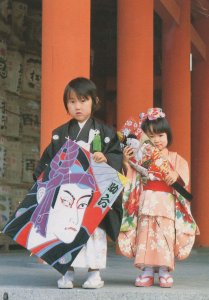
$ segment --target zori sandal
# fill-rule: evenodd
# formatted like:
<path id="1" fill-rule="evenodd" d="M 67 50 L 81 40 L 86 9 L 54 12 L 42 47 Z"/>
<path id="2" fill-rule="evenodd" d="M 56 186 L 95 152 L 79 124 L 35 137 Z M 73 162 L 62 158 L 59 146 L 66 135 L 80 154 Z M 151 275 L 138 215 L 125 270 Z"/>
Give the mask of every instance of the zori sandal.
<path id="1" fill-rule="evenodd" d="M 154 277 L 152 276 L 139 276 L 136 278 L 135 285 L 137 287 L 149 287 L 153 285 L 154 283 Z"/>
<path id="2" fill-rule="evenodd" d="M 159 286 L 163 288 L 171 288 L 173 285 L 173 279 L 170 275 L 168 276 L 159 276 Z"/>

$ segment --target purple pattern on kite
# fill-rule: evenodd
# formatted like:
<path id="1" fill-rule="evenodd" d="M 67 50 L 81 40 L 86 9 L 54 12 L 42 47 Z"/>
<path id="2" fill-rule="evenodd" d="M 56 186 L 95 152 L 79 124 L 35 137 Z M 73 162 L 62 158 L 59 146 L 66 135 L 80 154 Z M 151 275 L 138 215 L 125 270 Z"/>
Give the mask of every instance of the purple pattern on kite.
<path id="1" fill-rule="evenodd" d="M 88 168 L 85 172 L 82 168 L 82 172 L 78 173 L 69 173 L 72 166 L 75 164 L 79 150 L 79 147 L 76 143 L 69 139 L 66 142 L 58 152 L 53 159 L 50 164 L 49 180 L 44 182 L 42 180 L 37 180 L 37 186 L 38 184 L 37 192 L 40 188 L 45 187 L 46 193 L 43 198 L 34 211 L 31 220 L 34 224 L 34 226 L 41 235 L 45 237 L 46 235 L 46 227 L 50 210 L 55 194 L 56 189 L 62 185 L 62 184 L 71 183 L 81 184 L 91 188 L 91 189 L 95 191 L 96 185 L 94 177 L 88 172 Z M 67 153 L 63 161 L 62 159 L 62 153 Z"/>

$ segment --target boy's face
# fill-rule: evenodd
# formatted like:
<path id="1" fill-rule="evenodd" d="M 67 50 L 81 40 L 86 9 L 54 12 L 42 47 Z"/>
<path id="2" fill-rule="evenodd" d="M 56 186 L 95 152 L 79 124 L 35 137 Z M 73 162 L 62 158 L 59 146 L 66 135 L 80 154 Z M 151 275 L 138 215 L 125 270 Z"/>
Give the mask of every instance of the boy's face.
<path id="1" fill-rule="evenodd" d="M 73 118 L 80 122 L 84 122 L 86 120 L 91 116 L 92 110 L 92 99 L 91 97 L 85 98 L 84 97 L 79 99 L 76 93 L 72 90 L 69 96 L 68 102 L 67 105 L 68 111 L 72 118 Z"/>

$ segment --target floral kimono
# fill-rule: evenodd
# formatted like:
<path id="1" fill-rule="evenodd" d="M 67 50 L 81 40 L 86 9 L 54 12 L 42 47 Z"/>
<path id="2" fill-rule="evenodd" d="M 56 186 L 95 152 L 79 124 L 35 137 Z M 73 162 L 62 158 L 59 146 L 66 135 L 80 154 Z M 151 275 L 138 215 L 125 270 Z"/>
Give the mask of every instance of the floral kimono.
<path id="1" fill-rule="evenodd" d="M 127 174 L 129 181 L 125 188 L 123 198 L 123 205 L 124 211 L 121 229 L 118 240 L 119 248 L 122 254 L 130 258 L 135 256 L 135 266 L 143 269 L 144 265 L 154 267 L 167 266 L 169 270 L 174 270 L 175 257 L 181 260 L 187 258 L 192 248 L 195 239 L 195 235 L 199 233 L 198 228 L 191 214 L 189 202 L 164 182 L 151 166 L 148 169 L 149 177 L 141 176 L 134 168 L 128 167 Z M 171 152 L 167 151 L 167 158 L 180 176 L 184 186 L 188 186 L 189 180 L 189 171 L 187 162 L 175 152 Z"/>

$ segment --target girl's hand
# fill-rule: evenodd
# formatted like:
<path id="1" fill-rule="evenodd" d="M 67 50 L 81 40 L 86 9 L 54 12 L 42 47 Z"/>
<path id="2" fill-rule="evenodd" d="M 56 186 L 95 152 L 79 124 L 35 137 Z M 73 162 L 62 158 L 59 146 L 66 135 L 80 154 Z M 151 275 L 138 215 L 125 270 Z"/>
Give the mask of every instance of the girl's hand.
<path id="1" fill-rule="evenodd" d="M 107 159 L 103 153 L 101 152 L 94 152 L 93 156 L 93 160 L 98 163 L 102 163 L 103 162 L 107 163 Z"/>
<path id="2" fill-rule="evenodd" d="M 165 182 L 168 183 L 166 184 L 170 186 L 171 185 L 177 181 L 179 177 L 179 175 L 176 171 L 170 170 L 166 176 L 165 178 Z"/>
<path id="3" fill-rule="evenodd" d="M 126 146 L 123 151 L 123 157 L 124 163 L 127 163 L 130 158 L 134 156 L 133 149 L 131 148 L 132 147 Z"/>

